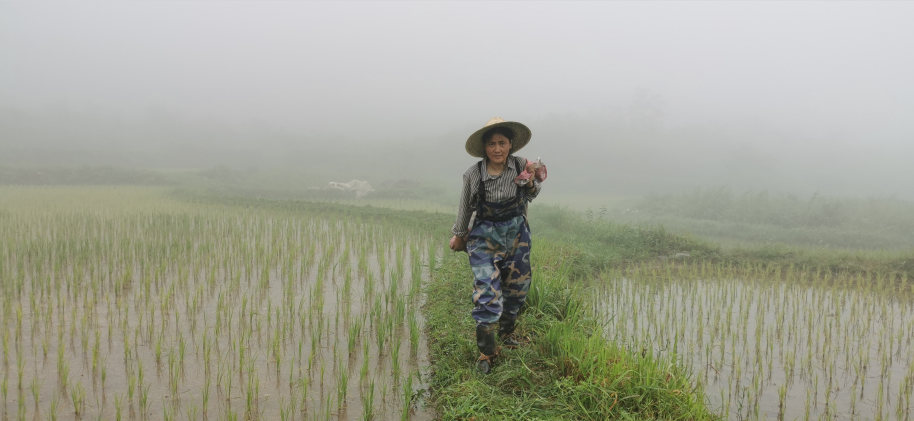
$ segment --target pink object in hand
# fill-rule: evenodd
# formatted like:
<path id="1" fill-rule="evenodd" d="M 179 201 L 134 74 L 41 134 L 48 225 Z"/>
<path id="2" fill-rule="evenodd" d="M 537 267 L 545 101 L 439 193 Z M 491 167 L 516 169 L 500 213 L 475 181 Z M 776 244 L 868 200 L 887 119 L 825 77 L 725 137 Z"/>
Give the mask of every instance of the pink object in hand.
<path id="1" fill-rule="evenodd" d="M 525 170 L 525 171 L 521 172 L 515 179 L 516 184 L 521 186 L 525 185 L 533 174 Z"/>
<path id="2" fill-rule="evenodd" d="M 536 180 L 541 182 L 545 180 L 547 177 L 547 170 L 545 165 L 542 164 L 541 163 L 539 167 L 535 169 L 535 174 Z"/>
<path id="3" fill-rule="evenodd" d="M 539 157 L 536 162 L 529 161 L 525 169 L 515 179 L 515 183 L 519 185 L 525 185 L 531 177 L 535 176 L 537 181 L 542 181 L 546 179 L 546 167 L 542 163 Z"/>

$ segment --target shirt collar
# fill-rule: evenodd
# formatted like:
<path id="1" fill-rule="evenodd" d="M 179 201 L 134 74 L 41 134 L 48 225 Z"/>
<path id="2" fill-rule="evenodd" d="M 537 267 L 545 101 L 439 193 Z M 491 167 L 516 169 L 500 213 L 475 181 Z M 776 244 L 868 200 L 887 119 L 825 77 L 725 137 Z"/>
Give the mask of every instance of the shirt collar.
<path id="1" fill-rule="evenodd" d="M 487 167 L 488 160 L 486 159 L 483 160 L 483 172 L 484 180 L 490 179 L 494 179 L 500 177 L 506 171 L 510 168 L 516 171 L 515 164 L 516 160 L 513 155 L 509 155 L 506 159 L 506 167 L 500 175 L 496 176 L 492 176 L 488 174 Z"/>

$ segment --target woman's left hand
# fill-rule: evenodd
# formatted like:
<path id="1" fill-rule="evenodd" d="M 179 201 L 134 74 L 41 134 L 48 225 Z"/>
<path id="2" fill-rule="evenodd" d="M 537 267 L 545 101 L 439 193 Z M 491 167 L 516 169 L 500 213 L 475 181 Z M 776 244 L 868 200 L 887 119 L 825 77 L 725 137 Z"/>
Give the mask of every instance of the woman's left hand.
<path id="1" fill-rule="evenodd" d="M 453 236 L 449 243 L 449 246 L 452 251 L 457 252 L 462 251 L 467 252 L 467 237 L 461 237 Z"/>

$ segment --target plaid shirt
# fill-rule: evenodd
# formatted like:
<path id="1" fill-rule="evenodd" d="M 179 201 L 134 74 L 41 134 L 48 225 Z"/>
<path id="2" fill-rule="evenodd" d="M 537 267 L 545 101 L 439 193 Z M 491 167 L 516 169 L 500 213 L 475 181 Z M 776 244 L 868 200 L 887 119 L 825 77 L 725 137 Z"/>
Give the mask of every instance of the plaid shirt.
<path id="1" fill-rule="evenodd" d="M 494 202 L 502 202 L 514 197 L 516 193 L 517 186 L 514 182 L 515 177 L 522 171 L 527 162 L 524 158 L 520 158 L 522 165 L 520 169 L 516 168 L 516 160 L 513 155 L 509 155 L 504 169 L 501 174 L 494 176 L 488 175 L 486 162 L 484 160 L 482 167 L 483 180 L 487 201 Z M 459 237 L 468 235 L 470 221 L 475 212 L 480 172 L 475 162 L 463 175 L 463 187 L 456 220 L 452 232 Z M 541 184 L 534 179 L 532 190 L 524 187 L 526 199 L 530 201 L 537 197 L 541 189 Z"/>

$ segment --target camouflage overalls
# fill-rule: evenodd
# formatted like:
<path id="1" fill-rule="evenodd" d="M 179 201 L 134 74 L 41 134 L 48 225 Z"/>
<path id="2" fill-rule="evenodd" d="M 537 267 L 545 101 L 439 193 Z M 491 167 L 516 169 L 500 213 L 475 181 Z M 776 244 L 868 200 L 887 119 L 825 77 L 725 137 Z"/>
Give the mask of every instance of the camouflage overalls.
<path id="1" fill-rule="evenodd" d="M 477 196 L 476 218 L 469 235 L 467 247 L 470 262 L 475 280 L 473 296 L 474 308 L 472 315 L 478 326 L 486 330 L 494 329 L 496 323 L 501 320 L 512 325 L 525 301 L 531 280 L 530 252 L 531 248 L 531 237 L 525 214 L 527 203 L 523 187 L 518 186 L 516 195 L 512 198 L 500 203 L 486 201 L 484 181 L 481 173 Z M 482 173 L 482 161 L 478 168 Z"/>

